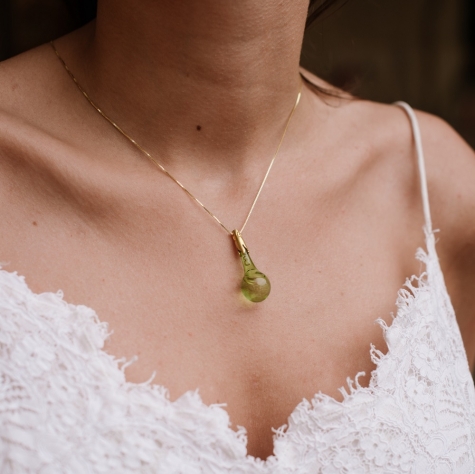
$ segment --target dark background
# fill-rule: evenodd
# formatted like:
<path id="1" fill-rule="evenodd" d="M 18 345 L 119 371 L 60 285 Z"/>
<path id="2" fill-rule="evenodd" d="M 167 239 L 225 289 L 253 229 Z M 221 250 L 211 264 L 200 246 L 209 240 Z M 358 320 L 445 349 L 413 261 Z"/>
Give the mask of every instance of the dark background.
<path id="1" fill-rule="evenodd" d="M 307 35 L 301 64 L 337 85 L 346 85 L 362 97 L 384 102 L 404 100 L 413 106 L 441 116 L 457 129 L 471 145 L 475 148 L 475 0 L 351 0 L 336 13 L 320 22 Z"/>
<path id="2" fill-rule="evenodd" d="M 342 86 L 364 98 L 385 102 L 405 100 L 413 106 L 439 115 L 452 124 L 469 143 L 475 147 L 475 0 L 350 0 L 344 7 L 316 23 L 307 33 L 301 63 L 311 71 L 337 85 Z M 88 3 L 83 0 L 0 0 L 0 59 L 4 59 L 70 31 L 81 24 L 81 11 Z"/>

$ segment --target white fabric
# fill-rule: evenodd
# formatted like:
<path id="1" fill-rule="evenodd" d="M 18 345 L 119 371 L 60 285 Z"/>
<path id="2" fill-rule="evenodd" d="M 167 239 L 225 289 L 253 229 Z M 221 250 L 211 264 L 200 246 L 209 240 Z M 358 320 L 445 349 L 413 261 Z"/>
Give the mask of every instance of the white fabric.
<path id="1" fill-rule="evenodd" d="M 0 470 L 1 474 L 34 473 L 48 474 L 117 473 L 191 474 L 200 473 L 272 474 L 297 473 L 475 473 L 475 392 L 459 330 L 439 266 L 430 220 L 426 222 L 426 250 L 419 249 L 416 256 L 425 264 L 426 272 L 406 282 L 397 299 L 398 311 L 390 327 L 380 322 L 389 349 L 385 356 L 373 347 L 370 353 L 376 365 L 368 389 L 349 379 L 342 403 L 322 394 L 299 404 L 289 418 L 287 426 L 276 431 L 274 455 L 265 462 L 246 455 L 246 435 L 243 428 L 236 432 L 230 428 L 228 415 L 222 406 L 204 405 L 196 391 L 187 392 L 175 402 L 168 400 L 166 388 L 146 383 L 142 384 L 126 383 L 123 371 L 124 361 L 115 359 L 102 350 L 108 334 L 107 324 L 100 322 L 92 308 L 67 304 L 60 293 L 34 294 L 18 274 L 0 270 Z"/>
<path id="2" fill-rule="evenodd" d="M 417 155 L 422 198 L 426 232 L 431 233 L 432 231 L 432 225 L 428 191 L 426 175 L 424 154 L 419 124 L 414 111 L 408 104 L 402 101 L 399 101 L 394 104 L 404 109 L 410 119 Z"/>

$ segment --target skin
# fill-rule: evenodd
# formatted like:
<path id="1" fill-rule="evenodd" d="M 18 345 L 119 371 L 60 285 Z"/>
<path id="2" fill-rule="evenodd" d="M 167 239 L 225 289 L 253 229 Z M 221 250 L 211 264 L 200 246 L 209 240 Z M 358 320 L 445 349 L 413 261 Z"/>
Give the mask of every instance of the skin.
<path id="1" fill-rule="evenodd" d="M 156 370 L 155 383 L 168 386 L 172 400 L 197 386 L 205 403 L 226 402 L 232 424 L 247 427 L 249 454 L 265 458 L 272 453 L 272 429 L 281 426 L 298 403 L 320 391 L 341 400 L 338 388 L 361 370 L 369 374 L 359 382 L 367 385 L 371 370 L 370 343 L 385 352 L 381 328 L 373 322 L 379 317 L 390 323 L 397 292 L 407 277 L 425 270 L 413 255 L 424 243 L 422 209 L 415 152 L 408 118 L 399 108 L 359 100 L 329 99 L 306 88 L 268 182 L 243 235 L 255 263 L 273 282 L 270 299 L 258 305 L 246 304 L 237 295 L 242 271 L 231 238 L 172 182 L 155 168 L 84 100 L 49 47 L 45 45 L 0 64 L 0 247 L 4 269 L 21 273 L 35 292 L 63 290 L 67 302 L 91 306 L 114 332 L 104 349 L 118 357 L 140 356 L 125 372 L 131 382 L 144 382 Z M 307 5 L 306 1 L 244 0 L 239 2 L 100 0 L 97 22 L 56 41 L 57 48 L 90 96 L 124 129 L 183 182 L 231 229 L 241 225 L 276 147 L 299 87 L 299 57 Z M 472 370 L 475 364 L 475 154 L 449 126 L 437 118 L 418 111 L 425 151 L 434 229 L 439 229 L 437 248 Z"/>

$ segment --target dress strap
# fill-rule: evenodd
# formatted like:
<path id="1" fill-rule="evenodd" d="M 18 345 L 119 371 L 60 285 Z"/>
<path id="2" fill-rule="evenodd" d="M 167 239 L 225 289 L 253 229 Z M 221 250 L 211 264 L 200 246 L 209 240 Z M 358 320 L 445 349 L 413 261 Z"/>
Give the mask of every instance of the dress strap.
<path id="1" fill-rule="evenodd" d="M 413 135 L 417 154 L 419 171 L 421 190 L 426 232 L 432 233 L 432 225 L 429 201 L 426 173 L 424 155 L 419 125 L 418 120 L 411 106 L 404 102 L 400 101 L 394 104 L 404 109 L 408 116 L 412 127 Z"/>

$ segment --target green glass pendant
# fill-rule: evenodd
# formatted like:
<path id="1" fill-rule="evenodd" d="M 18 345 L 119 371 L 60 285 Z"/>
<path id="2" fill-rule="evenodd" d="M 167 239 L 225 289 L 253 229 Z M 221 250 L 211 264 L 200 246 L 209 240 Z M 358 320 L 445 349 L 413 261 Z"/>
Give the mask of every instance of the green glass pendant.
<path id="1" fill-rule="evenodd" d="M 241 283 L 241 292 L 250 302 L 260 302 L 265 300 L 270 293 L 271 286 L 270 282 L 266 276 L 256 268 L 250 256 L 246 245 L 239 231 L 237 230 L 233 230 L 232 235 L 241 259 L 244 271 L 244 276 Z"/>

